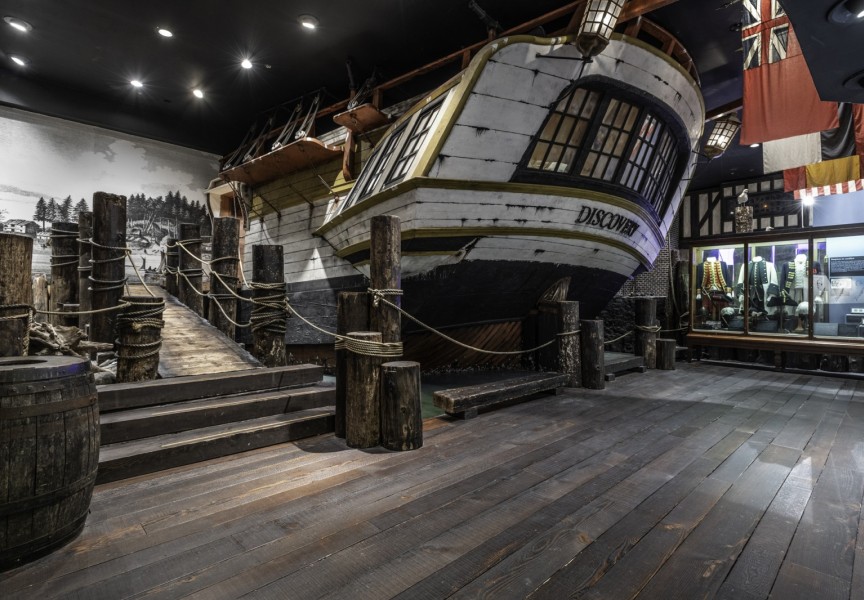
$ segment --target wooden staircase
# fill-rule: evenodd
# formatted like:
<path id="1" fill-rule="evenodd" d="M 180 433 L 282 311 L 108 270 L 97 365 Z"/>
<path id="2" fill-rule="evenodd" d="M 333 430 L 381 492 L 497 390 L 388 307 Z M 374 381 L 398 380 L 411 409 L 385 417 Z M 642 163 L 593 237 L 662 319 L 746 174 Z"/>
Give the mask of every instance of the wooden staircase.
<path id="1" fill-rule="evenodd" d="M 103 483 L 334 431 L 335 388 L 322 383 L 323 368 L 312 365 L 296 366 L 174 378 L 139 383 L 99 386 L 101 448 L 97 483 Z"/>

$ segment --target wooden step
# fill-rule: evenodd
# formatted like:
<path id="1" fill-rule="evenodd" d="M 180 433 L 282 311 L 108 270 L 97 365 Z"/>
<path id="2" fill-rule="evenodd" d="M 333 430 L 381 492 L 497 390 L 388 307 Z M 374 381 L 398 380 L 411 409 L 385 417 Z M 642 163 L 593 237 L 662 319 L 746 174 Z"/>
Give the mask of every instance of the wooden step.
<path id="1" fill-rule="evenodd" d="M 114 384 L 97 386 L 100 412 L 106 413 L 111 411 L 160 405 L 172 402 L 178 402 L 255 391 L 290 388 L 310 385 L 321 381 L 324 367 L 304 364 L 281 367 L 253 369 L 249 370 L 171 378 L 144 382 Z"/>
<path id="2" fill-rule="evenodd" d="M 104 445 L 144 438 L 149 436 L 173 433 L 239 421 L 335 405 L 335 386 L 320 384 L 306 387 L 250 393 L 174 403 L 166 405 L 111 412 L 101 415 L 101 443 Z"/>
<path id="3" fill-rule="evenodd" d="M 326 433 L 334 431 L 334 412 L 332 407 L 303 410 L 286 414 L 260 418 L 152 437 L 144 439 L 101 446 L 97 482 L 104 483 L 179 466 Z"/>

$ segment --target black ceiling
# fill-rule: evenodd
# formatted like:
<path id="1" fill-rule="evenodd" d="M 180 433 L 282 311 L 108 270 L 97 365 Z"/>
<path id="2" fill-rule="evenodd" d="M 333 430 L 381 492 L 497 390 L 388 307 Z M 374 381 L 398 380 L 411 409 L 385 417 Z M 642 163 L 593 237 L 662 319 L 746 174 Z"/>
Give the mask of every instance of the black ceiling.
<path id="1" fill-rule="evenodd" d="M 486 28 L 464 0 L 353 0 L 303 1 L 153 0 L 133 3 L 116 0 L 0 0 L 0 16 L 13 16 L 30 22 L 34 29 L 24 36 L 7 26 L 0 27 L 0 103 L 225 155 L 239 143 L 249 126 L 264 110 L 324 87 L 323 106 L 348 98 L 348 85 L 345 62 L 350 58 L 360 82 L 377 67 L 385 81 L 485 38 Z M 734 26 L 741 20 L 741 4 L 734 0 L 679 0 L 651 13 L 648 17 L 675 34 L 689 50 L 700 73 L 708 111 L 741 99 L 740 34 Z M 477 0 L 505 30 L 571 3 L 561 0 Z M 702 186 L 755 173 L 754 152 L 738 148 L 698 171 L 696 184 Z M 296 18 L 311 13 L 321 21 L 317 32 L 303 31 Z M 29 65 L 21 70 L 8 59 L 9 54 L 27 58 Z M 548 32 L 567 25 L 567 15 L 546 26 Z M 156 33 L 159 25 L 173 30 L 174 38 L 166 39 Z M 190 91 L 199 86 L 207 93 L 203 101 L 195 99 Z M 255 68 L 242 70 L 238 62 L 249 55 Z M 129 86 L 133 77 L 146 84 L 139 91 Z"/>

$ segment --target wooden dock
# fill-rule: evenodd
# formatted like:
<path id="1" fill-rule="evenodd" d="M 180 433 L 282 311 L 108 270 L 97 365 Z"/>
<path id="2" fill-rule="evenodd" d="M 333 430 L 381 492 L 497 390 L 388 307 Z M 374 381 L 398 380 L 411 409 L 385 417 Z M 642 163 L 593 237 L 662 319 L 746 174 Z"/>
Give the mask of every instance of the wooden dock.
<path id="1" fill-rule="evenodd" d="M 602 392 L 576 389 L 487 413 L 467 422 L 443 418 L 426 420 L 424 448 L 404 453 L 348 449 L 342 440 L 326 435 L 96 487 L 90 515 L 82 536 L 60 551 L 0 576 L 3 600 L 65 598 L 370 598 L 599 598 L 847 599 L 864 597 L 864 449 L 864 381 L 678 363 L 677 369 L 616 378 Z"/>
<path id="2" fill-rule="evenodd" d="M 252 355 L 234 341 L 229 339 L 205 319 L 201 317 L 159 286 L 149 285 L 149 289 L 155 294 L 165 298 L 164 325 L 162 333 L 163 340 L 160 355 L 159 375 L 163 378 L 228 372 L 257 368 L 262 366 Z M 140 285 L 129 285 L 132 295 L 148 295 L 146 289 Z"/>

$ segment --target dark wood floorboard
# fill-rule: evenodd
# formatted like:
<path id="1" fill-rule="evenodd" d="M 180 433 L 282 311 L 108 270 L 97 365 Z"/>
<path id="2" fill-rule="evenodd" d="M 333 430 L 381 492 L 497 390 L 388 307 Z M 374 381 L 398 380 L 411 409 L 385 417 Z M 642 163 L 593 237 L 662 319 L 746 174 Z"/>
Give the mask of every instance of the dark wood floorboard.
<path id="1" fill-rule="evenodd" d="M 244 598 L 360 599 L 521 598 L 543 599 L 588 598 L 864 599 L 864 382 L 681 362 L 676 370 L 622 375 L 601 391 L 578 389 L 489 412 L 469 421 L 438 419 L 426 422 L 424 448 L 414 452 L 360 451 L 329 435 L 98 486 L 85 529 L 76 540 L 53 554 L 0 575 L 0 597 L 5 599 Z"/>

